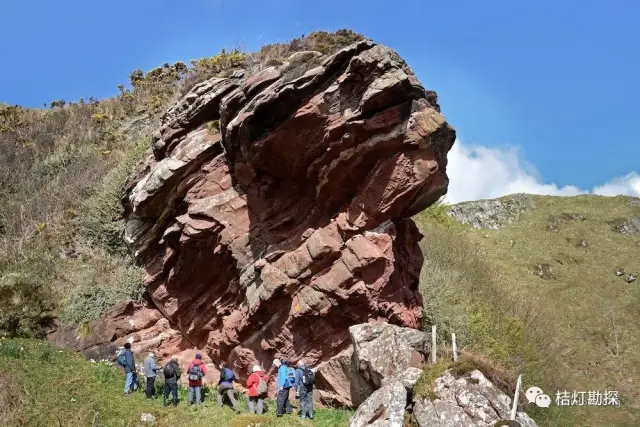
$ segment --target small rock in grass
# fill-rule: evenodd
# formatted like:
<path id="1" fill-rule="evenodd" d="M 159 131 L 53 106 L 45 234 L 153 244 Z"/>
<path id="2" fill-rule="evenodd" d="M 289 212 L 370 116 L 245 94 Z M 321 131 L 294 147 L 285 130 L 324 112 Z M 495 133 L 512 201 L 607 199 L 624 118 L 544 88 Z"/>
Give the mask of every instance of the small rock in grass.
<path id="1" fill-rule="evenodd" d="M 140 418 L 141 422 L 146 424 L 155 423 L 156 419 L 155 418 L 152 414 L 148 413 L 142 413 Z"/>

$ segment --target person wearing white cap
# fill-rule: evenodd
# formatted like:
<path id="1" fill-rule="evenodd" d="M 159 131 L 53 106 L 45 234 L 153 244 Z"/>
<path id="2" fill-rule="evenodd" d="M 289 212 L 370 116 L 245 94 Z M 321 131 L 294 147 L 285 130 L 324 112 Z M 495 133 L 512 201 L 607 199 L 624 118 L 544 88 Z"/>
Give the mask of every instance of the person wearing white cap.
<path id="1" fill-rule="evenodd" d="M 263 415 L 263 403 L 268 391 L 268 378 L 261 367 L 258 365 L 254 365 L 252 369 L 252 374 L 247 378 L 248 400 L 249 413 L 252 414 Z"/>

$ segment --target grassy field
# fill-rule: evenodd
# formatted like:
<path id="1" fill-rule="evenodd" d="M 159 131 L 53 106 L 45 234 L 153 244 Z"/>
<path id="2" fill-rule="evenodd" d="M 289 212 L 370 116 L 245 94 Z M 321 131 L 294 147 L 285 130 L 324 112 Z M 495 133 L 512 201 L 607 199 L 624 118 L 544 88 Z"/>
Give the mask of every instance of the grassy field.
<path id="1" fill-rule="evenodd" d="M 204 407 L 196 409 L 186 406 L 186 390 L 180 390 L 180 402 L 177 407 L 164 408 L 161 400 L 146 400 L 142 391 L 127 397 L 123 396 L 123 375 L 121 369 L 101 363 L 94 363 L 84 360 L 80 355 L 56 348 L 42 341 L 23 339 L 0 340 L 0 425 L 37 427 L 62 426 L 66 427 L 85 426 L 133 426 L 142 425 L 140 418 L 142 413 L 152 414 L 156 419 L 156 426 L 216 426 L 244 427 L 259 422 L 262 427 L 291 426 L 306 426 L 335 427 L 346 426 L 351 413 L 343 410 L 317 409 L 314 421 L 302 421 L 295 415 L 275 418 L 275 402 L 269 402 L 267 415 L 260 417 L 248 415 L 246 401 L 240 401 L 242 413 L 237 415 L 227 406 L 221 409 L 216 405 L 214 392 L 207 393 Z"/>
<path id="2" fill-rule="evenodd" d="M 622 235 L 612 228 L 630 216 L 640 214 L 640 207 L 625 197 L 580 196 L 571 198 L 531 196 L 535 207 L 522 213 L 518 220 L 499 229 L 476 229 L 460 224 L 448 216 L 446 206 L 432 207 L 414 218 L 425 236 L 421 244 L 425 258 L 420 285 L 425 299 L 425 324 L 438 324 L 440 339 L 445 346 L 451 332 L 456 332 L 459 346 L 482 355 L 504 367 L 507 382 L 513 383 L 518 371 L 523 373 L 523 389 L 536 384 L 555 400 L 556 391 L 617 390 L 622 404 L 619 408 L 588 406 L 577 407 L 526 408 L 542 426 L 638 426 L 640 420 L 640 282 L 625 283 L 624 277 L 614 274 L 619 266 L 629 272 L 640 271 L 640 235 Z M 544 277 L 535 274 L 537 264 L 544 265 Z"/>

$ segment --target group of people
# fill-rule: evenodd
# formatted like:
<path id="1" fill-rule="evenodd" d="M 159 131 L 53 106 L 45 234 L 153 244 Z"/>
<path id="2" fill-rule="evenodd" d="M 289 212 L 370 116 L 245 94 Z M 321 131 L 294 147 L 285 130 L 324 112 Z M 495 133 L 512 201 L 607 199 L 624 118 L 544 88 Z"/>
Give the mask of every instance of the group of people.
<path id="1" fill-rule="evenodd" d="M 290 396 L 292 389 L 299 402 L 299 417 L 314 419 L 313 398 L 313 389 L 315 382 L 315 372 L 304 364 L 303 360 L 298 361 L 296 369 L 289 361 L 276 359 L 272 363 L 277 369 L 277 396 L 276 415 L 280 417 L 293 412 Z M 159 371 L 162 371 L 164 379 L 163 406 L 168 406 L 167 400 L 171 394 L 173 407 L 178 405 L 178 382 L 183 373 L 175 356 L 164 366 L 157 365 L 154 352 L 150 352 L 143 363 L 146 380 L 146 399 L 155 399 L 155 381 Z M 267 396 L 269 377 L 259 364 L 254 365 L 246 383 L 249 413 L 260 415 L 264 414 L 264 400 Z M 207 370 L 200 354 L 196 354 L 194 359 L 186 368 L 188 387 L 187 401 L 189 405 L 198 405 L 204 401 L 202 391 Z M 217 387 L 217 404 L 222 407 L 226 396 L 236 413 L 241 412 L 235 396 L 234 383 L 239 382 L 237 376 L 226 363 L 222 362 L 220 366 L 220 377 Z M 131 344 L 126 343 L 123 350 L 117 357 L 118 364 L 123 367 L 125 374 L 124 394 L 127 395 L 138 390 L 138 381 L 134 354 L 131 349 Z"/>

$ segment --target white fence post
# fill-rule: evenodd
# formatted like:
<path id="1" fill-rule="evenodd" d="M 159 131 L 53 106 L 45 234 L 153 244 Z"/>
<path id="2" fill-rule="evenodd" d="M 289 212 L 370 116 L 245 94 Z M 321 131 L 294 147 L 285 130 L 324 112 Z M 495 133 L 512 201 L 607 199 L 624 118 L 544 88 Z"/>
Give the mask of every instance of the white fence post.
<path id="1" fill-rule="evenodd" d="M 454 362 L 457 362 L 458 358 L 457 352 L 456 337 L 455 333 L 452 333 L 452 344 L 453 358 Z"/>
<path id="2" fill-rule="evenodd" d="M 522 375 L 519 375 L 517 381 L 516 388 L 514 396 L 513 404 L 511 412 L 511 418 L 510 416 L 511 421 L 516 419 L 517 408 L 519 396 L 519 392 L 521 387 L 522 377 Z"/>
<path id="3" fill-rule="evenodd" d="M 437 350 L 436 331 L 436 325 L 432 325 L 432 348 L 431 352 L 432 356 L 432 363 L 434 363 L 435 364 L 437 360 L 436 356 Z"/>

